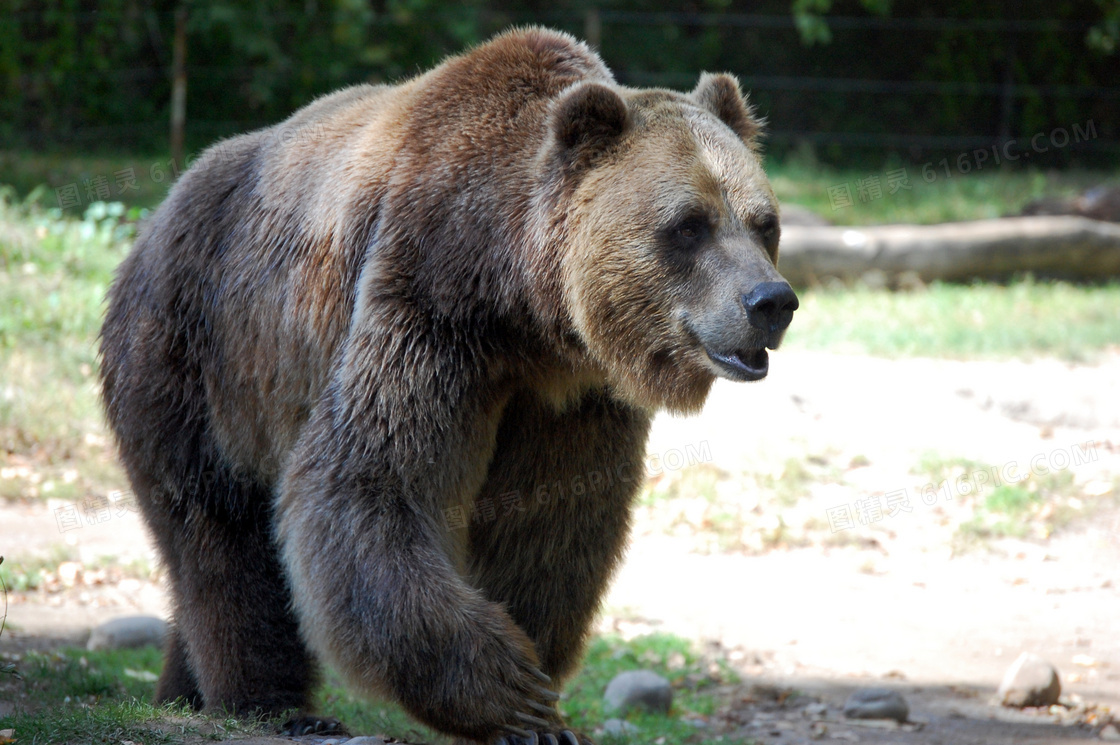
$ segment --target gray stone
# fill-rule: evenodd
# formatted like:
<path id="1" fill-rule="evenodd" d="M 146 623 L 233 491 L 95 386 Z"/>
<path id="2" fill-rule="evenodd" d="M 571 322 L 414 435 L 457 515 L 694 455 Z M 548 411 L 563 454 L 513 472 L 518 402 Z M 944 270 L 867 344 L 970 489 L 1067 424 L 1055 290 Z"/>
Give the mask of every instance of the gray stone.
<path id="1" fill-rule="evenodd" d="M 93 629 L 86 646 L 89 651 L 134 648 L 150 645 L 157 646 L 162 645 L 167 626 L 165 620 L 152 616 L 127 616 L 110 620 Z"/>
<path id="2" fill-rule="evenodd" d="M 379 737 L 373 736 L 360 736 L 344 741 L 345 745 L 386 745 L 385 740 Z"/>
<path id="3" fill-rule="evenodd" d="M 997 698 L 1003 706 L 1022 708 L 1030 706 L 1039 707 L 1049 706 L 1058 703 L 1061 692 L 1060 678 L 1057 670 L 1046 660 L 1030 652 L 1023 652 L 1012 664 L 1006 672 L 997 693 Z"/>
<path id="4" fill-rule="evenodd" d="M 858 719 L 887 719 L 899 722 L 907 722 L 909 714 L 909 708 L 908 704 L 902 695 L 890 689 L 878 688 L 868 688 L 855 691 L 849 697 L 844 707 L 844 715 L 849 718 Z"/>
<path id="5" fill-rule="evenodd" d="M 647 670 L 621 672 L 607 686 L 604 697 L 608 710 L 624 714 L 634 708 L 656 713 L 669 713 L 672 701 L 672 689 L 668 681 L 660 675 Z"/>
<path id="6" fill-rule="evenodd" d="M 616 718 L 612 718 L 603 722 L 602 728 L 605 734 L 613 736 L 621 736 L 639 733 L 640 729 L 638 726 L 626 721 Z"/>
<path id="7" fill-rule="evenodd" d="M 827 714 L 828 708 L 827 704 L 818 702 L 809 704 L 802 710 L 803 716 L 813 719 L 820 719 L 827 718 Z"/>

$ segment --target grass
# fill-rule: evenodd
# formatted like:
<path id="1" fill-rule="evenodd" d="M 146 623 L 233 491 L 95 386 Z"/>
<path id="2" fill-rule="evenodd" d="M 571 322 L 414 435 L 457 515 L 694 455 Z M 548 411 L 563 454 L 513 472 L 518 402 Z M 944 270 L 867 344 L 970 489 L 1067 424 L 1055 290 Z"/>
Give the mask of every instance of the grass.
<path id="1" fill-rule="evenodd" d="M 46 743 L 118 743 L 125 740 L 147 743 L 188 743 L 229 739 L 234 735 L 275 733 L 279 722 L 255 723 L 201 715 L 175 707 L 155 707 L 149 704 L 161 662 L 159 650 L 149 649 L 90 652 L 67 648 L 50 653 L 31 652 L 15 658 L 15 673 L 0 673 L 0 697 L 18 703 L 16 712 L 0 719 L 0 730 L 13 729 L 19 744 Z M 691 722 L 711 716 L 718 706 L 715 687 L 738 682 L 734 673 L 723 663 L 697 653 L 689 641 L 659 633 L 627 641 L 613 635 L 593 639 L 583 669 L 569 686 L 560 707 L 573 727 L 590 733 L 614 714 L 603 709 L 602 693 L 610 679 L 623 670 L 652 669 L 669 679 L 675 690 L 674 708 L 668 715 L 632 714 L 627 718 L 640 729 L 635 735 L 600 739 L 604 743 L 643 743 L 659 741 L 703 745 L 724 740 L 702 733 Z M 396 705 L 361 700 L 341 686 L 336 676 L 329 675 L 317 694 L 321 712 L 340 718 L 353 734 L 386 734 L 409 741 L 445 744 L 451 741 L 411 721 Z"/>
<path id="2" fill-rule="evenodd" d="M 717 701 L 714 688 L 739 682 L 736 674 L 720 660 L 713 660 L 697 653 L 691 642 L 668 634 L 652 634 L 627 641 L 617 636 L 600 636 L 592 641 L 585 659 L 584 668 L 568 687 L 561 709 L 568 715 L 570 723 L 578 729 L 591 732 L 605 720 L 620 715 L 605 709 L 602 694 L 610 680 L 619 673 L 628 670 L 649 669 L 667 678 L 674 687 L 674 706 L 668 715 L 633 713 L 624 717 L 640 729 L 633 735 L 602 739 L 606 743 L 643 743 L 658 742 L 660 738 L 669 743 L 706 743 L 715 739 L 699 732 L 690 721 L 709 717 L 715 712 Z"/>
<path id="3" fill-rule="evenodd" d="M 46 555 L 24 558 L 8 556 L 0 566 L 0 580 L 10 592 L 24 592 L 37 589 L 48 582 L 52 574 L 57 574 L 58 568 L 63 563 L 74 561 L 77 557 L 77 552 L 73 547 L 62 545 L 54 545 Z"/>
<path id="4" fill-rule="evenodd" d="M 692 642 L 667 634 L 653 634 L 627 641 L 616 635 L 599 636 L 592 640 L 580 672 L 567 687 L 560 708 L 570 726 L 584 732 L 592 732 L 608 719 L 619 715 L 604 708 L 603 691 L 614 676 L 626 670 L 650 669 L 666 677 L 674 687 L 674 708 L 668 715 L 632 713 L 625 718 L 640 729 L 635 735 L 618 737 L 600 736 L 601 743 L 649 743 L 664 737 L 666 742 L 703 744 L 717 740 L 702 735 L 690 721 L 710 716 L 717 708 L 717 698 L 713 694 L 715 686 L 738 682 L 735 673 L 724 663 L 704 657 L 696 651 Z M 387 733 L 407 741 L 445 743 L 450 741 L 415 723 L 397 706 L 383 702 L 370 702 L 354 695 L 332 673 L 318 693 L 319 710 L 341 719 L 353 733 Z"/>
<path id="5" fill-rule="evenodd" d="M 0 498 L 57 498 L 71 501 L 124 488 L 124 482 L 103 424 L 96 386 L 96 338 L 103 310 L 103 300 L 114 269 L 130 248 L 137 214 L 116 203 L 91 206 L 81 220 L 65 218 L 57 210 L 43 209 L 34 202 L 17 203 L 11 191 L 0 190 L 0 451 L 8 453 L 0 463 Z"/>
<path id="6" fill-rule="evenodd" d="M 10 592 L 23 593 L 41 590 L 50 593 L 69 587 L 119 583 L 122 579 L 131 578 L 150 581 L 158 578 L 161 569 L 152 566 L 145 557 L 124 561 L 118 556 L 100 556 L 89 562 L 81 561 L 77 547 L 65 544 L 55 544 L 44 553 L 24 557 L 18 556 L 8 556 L 0 566 L 0 580 Z"/>
<path id="7" fill-rule="evenodd" d="M 802 206 L 836 224 L 860 225 L 890 223 L 909 223 L 924 224 L 992 218 L 1018 213 L 1027 203 L 1044 196 L 1070 198 L 1093 186 L 1118 182 L 1117 174 L 1086 171 L 1044 171 L 1020 166 L 1001 168 L 987 167 L 964 174 L 950 168 L 948 176 L 936 163 L 925 169 L 925 162 L 870 165 L 864 169 L 834 169 L 814 164 L 811 160 L 791 158 L 783 162 L 767 163 L 767 172 L 780 203 Z M 859 187 L 861 180 L 878 178 L 882 196 L 876 197 L 874 191 L 865 193 L 866 200 L 861 201 Z M 846 186 L 851 194 L 851 206 L 836 206 L 836 200 L 830 197 L 830 189 Z M 894 194 L 890 194 L 891 173 L 904 168 L 910 188 L 897 187 Z"/>
<path id="8" fill-rule="evenodd" d="M 966 359 L 1052 356 L 1076 362 L 1091 361 L 1100 349 L 1120 346 L 1120 282 L 1099 286 L 1081 286 L 1060 282 L 1040 282 L 1027 279 L 1008 285 L 981 284 L 963 285 L 936 283 L 923 290 L 898 294 L 859 287 L 834 289 L 820 288 L 801 293 L 801 305 L 786 336 L 787 347 L 892 357 L 918 356 Z"/>
<path id="9" fill-rule="evenodd" d="M 820 529 L 805 501 L 815 485 L 839 483 L 842 476 L 826 454 L 809 454 L 803 457 L 789 458 L 776 468 L 768 470 L 744 469 L 734 474 L 704 463 L 652 476 L 639 497 L 637 515 L 639 529 L 686 538 L 691 541 L 692 550 L 701 553 L 747 552 L 762 553 L 775 549 L 811 545 L 814 532 Z"/>
<path id="10" fill-rule="evenodd" d="M 1095 491 L 1077 483 L 1073 471 L 1044 468 L 1022 468 L 1016 463 L 998 466 L 958 457 L 943 457 L 935 453 L 926 453 L 912 472 L 930 478 L 921 491 L 933 493 L 945 504 L 959 505 L 959 517 L 952 543 L 955 551 L 965 551 L 986 546 L 989 541 L 1005 538 L 1046 539 L 1056 531 L 1078 520 L 1089 519 L 1101 509 L 1116 505 L 1120 490 L 1115 487 Z"/>
<path id="11" fill-rule="evenodd" d="M 118 743 L 129 741 L 150 745 L 154 743 L 184 743 L 226 738 L 227 734 L 251 734 L 265 731 L 254 724 L 217 717 L 202 717 L 175 706 L 155 707 L 148 703 L 154 690 L 153 680 L 161 665 L 161 651 L 152 648 L 106 652 L 88 652 L 76 649 L 62 649 L 51 653 L 31 652 L 15 657 L 8 672 L 0 675 L 0 697 L 16 704 L 15 712 L 0 719 L 0 730 L 12 729 L 18 745 L 37 745 L 41 743 Z"/>
<path id="12" fill-rule="evenodd" d="M 921 456 L 919 461 L 911 471 L 915 474 L 927 476 L 931 483 L 940 483 L 948 479 L 955 479 L 963 475 L 978 471 L 988 470 L 990 467 L 975 460 L 958 456 L 946 457 L 934 452 L 927 452 Z"/>
<path id="13" fill-rule="evenodd" d="M 955 542 L 957 548 L 966 548 L 983 543 L 986 539 L 1011 538 L 1047 538 L 1056 530 L 1078 519 L 1091 515 L 1100 507 L 1116 503 L 1116 491 L 1094 497 L 1086 494 L 1075 484 L 1073 475 L 1068 472 L 1052 472 L 1045 474 L 1030 474 L 1018 482 L 1001 484 L 989 490 L 980 490 L 972 501 L 972 515 L 958 526 Z"/>

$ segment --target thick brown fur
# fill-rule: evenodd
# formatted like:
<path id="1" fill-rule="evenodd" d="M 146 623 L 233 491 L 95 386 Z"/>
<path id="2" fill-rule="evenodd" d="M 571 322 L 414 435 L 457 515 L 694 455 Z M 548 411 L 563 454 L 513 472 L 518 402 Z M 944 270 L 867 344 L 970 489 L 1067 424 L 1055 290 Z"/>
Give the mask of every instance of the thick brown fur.
<path id="1" fill-rule="evenodd" d="M 763 283 L 782 283 L 776 271 L 777 206 L 754 149 L 759 127 L 731 77 L 707 75 L 692 94 L 622 88 L 590 49 L 561 33 L 529 29 L 511 32 L 398 86 L 357 86 L 316 101 L 279 126 L 220 143 L 185 174 L 146 228 L 113 285 L 101 343 L 104 398 L 127 471 L 167 568 L 176 616 L 157 697 L 247 713 L 306 708 L 318 658 L 328 661 L 361 690 L 392 695 L 420 720 L 461 738 L 486 743 L 520 730 L 557 734 L 563 729 L 552 692 L 576 668 L 594 612 L 623 551 L 653 410 L 696 411 L 717 374 L 759 376 L 736 361 L 775 345 L 789 318 L 764 333 L 747 321 L 745 297 Z"/>

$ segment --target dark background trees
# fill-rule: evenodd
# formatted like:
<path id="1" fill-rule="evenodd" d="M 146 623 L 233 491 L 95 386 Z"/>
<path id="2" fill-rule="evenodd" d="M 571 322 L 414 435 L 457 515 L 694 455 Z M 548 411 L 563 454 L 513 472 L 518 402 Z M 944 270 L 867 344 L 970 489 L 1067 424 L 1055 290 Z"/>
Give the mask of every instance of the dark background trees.
<path id="1" fill-rule="evenodd" d="M 913 157 L 983 146 L 1076 125 L 1096 135 L 1039 156 L 1055 165 L 1116 163 L 1120 158 L 1120 3 L 1115 0 L 1016 0 L 1009 2 L 951 0 L 930 4 L 907 0 L 762 0 L 698 0 L 689 3 L 574 0 L 440 3 L 433 0 L 196 0 L 190 2 L 123 0 L 8 0 L 0 20 L 0 147 L 39 150 L 111 148 L 153 153 L 167 150 L 175 10 L 187 8 L 187 146 L 191 152 L 218 138 L 280 120 L 316 96 L 348 84 L 399 80 L 512 24 L 542 23 L 593 39 L 622 83 L 690 88 L 701 70 L 729 70 L 739 75 L 760 110 L 771 122 L 770 152 L 812 150 L 816 157 L 838 163 L 853 157 Z"/>

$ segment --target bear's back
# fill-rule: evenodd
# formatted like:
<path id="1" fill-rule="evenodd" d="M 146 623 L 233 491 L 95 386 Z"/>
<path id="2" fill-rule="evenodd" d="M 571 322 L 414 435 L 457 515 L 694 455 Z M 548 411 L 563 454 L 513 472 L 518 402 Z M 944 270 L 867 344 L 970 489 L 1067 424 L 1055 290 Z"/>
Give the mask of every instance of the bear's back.
<path id="1" fill-rule="evenodd" d="M 231 462 L 272 482 L 333 371 L 353 321 L 360 277 L 373 256 L 437 312 L 475 312 L 454 307 L 463 298 L 511 309 L 516 293 L 511 278 L 525 271 L 515 251 L 527 241 L 522 233 L 535 177 L 533 158 L 545 139 L 549 104 L 562 90 L 583 79 L 613 82 L 610 72 L 586 45 L 557 32 L 529 29 L 510 32 L 399 85 L 357 85 L 320 98 L 277 125 L 226 140 L 209 148 L 178 182 L 145 229 L 115 282 L 105 336 L 112 338 L 116 327 L 147 328 L 146 338 L 120 339 L 130 354 L 160 360 L 184 353 L 203 384 L 209 426 Z"/>

